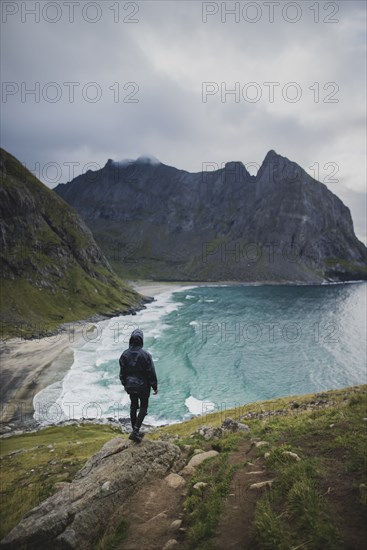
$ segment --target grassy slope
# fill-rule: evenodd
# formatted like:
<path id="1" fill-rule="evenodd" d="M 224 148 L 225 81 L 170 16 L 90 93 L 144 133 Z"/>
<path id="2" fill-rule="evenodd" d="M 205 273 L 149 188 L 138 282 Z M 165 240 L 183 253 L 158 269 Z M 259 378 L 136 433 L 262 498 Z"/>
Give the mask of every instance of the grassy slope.
<path id="1" fill-rule="evenodd" d="M 61 323 L 90 317 L 95 314 L 106 314 L 117 311 L 125 311 L 139 303 L 139 295 L 126 285 L 113 273 L 107 268 L 105 262 L 98 262 L 98 250 L 89 232 L 73 209 L 29 172 L 12 156 L 1 149 L 1 155 L 6 165 L 6 176 L 1 179 L 2 196 L 7 203 L 10 213 L 4 205 L 4 222 L 11 247 L 4 247 L 3 253 L 5 260 L 19 272 L 15 278 L 1 278 L 1 318 L 3 336 L 31 334 L 54 329 Z M 93 255 L 89 254 L 87 250 L 93 250 Z"/>
<path id="2" fill-rule="evenodd" d="M 229 458 L 239 444 L 249 438 L 260 438 L 268 443 L 267 447 L 261 447 L 256 451 L 260 458 L 266 452 L 271 452 L 265 463 L 270 477 L 276 479 L 272 489 L 259 497 L 255 516 L 252 520 L 253 547 L 264 549 L 362 548 L 363 518 L 367 503 L 366 448 L 366 424 L 367 385 L 354 388 L 326 392 L 322 394 L 284 398 L 244 406 L 233 410 L 223 411 L 157 430 L 149 437 L 156 439 L 176 436 L 174 442 L 179 445 L 190 445 L 192 449 L 214 447 L 221 452 L 217 458 L 202 465 L 191 481 L 185 508 L 188 548 L 211 548 L 210 539 L 219 520 L 235 469 L 244 466 L 239 464 L 229 469 Z M 15 436 L 1 440 L 2 470 L 2 492 L 6 494 L 1 510 L 2 536 L 12 528 L 26 511 L 52 492 L 52 485 L 58 481 L 69 481 L 90 455 L 98 450 L 105 441 L 119 434 L 119 430 L 110 427 L 86 425 L 48 428 L 37 433 Z M 251 417 L 244 420 L 250 427 L 250 432 L 243 435 L 230 434 L 217 441 L 205 441 L 198 435 L 191 436 L 202 425 L 220 425 L 225 417 L 240 418 L 250 413 Z M 195 481 L 206 481 L 210 488 L 203 495 L 193 491 Z M 283 458 L 283 450 L 291 450 L 301 457 L 300 463 Z"/>
<path id="3" fill-rule="evenodd" d="M 64 287 L 52 292 L 44 289 L 38 289 L 23 279 L 15 281 L 1 280 L 1 308 L 4 313 L 2 317 L 2 338 L 37 336 L 49 331 L 55 330 L 62 323 L 89 318 L 96 314 L 107 315 L 117 311 L 123 312 L 139 304 L 136 294 L 126 286 L 125 290 L 113 288 L 94 279 L 88 279 L 81 270 L 75 269 L 64 281 Z M 78 293 L 81 288 L 82 296 Z"/>
<path id="4" fill-rule="evenodd" d="M 270 456 L 264 460 L 269 479 L 275 479 L 273 487 L 258 500 L 255 517 L 244 519 L 244 526 L 250 518 L 252 534 L 251 548 L 274 550 L 341 548 L 363 548 L 367 534 L 364 521 L 367 505 L 367 472 L 366 468 L 367 448 L 367 385 L 354 388 L 331 391 L 319 394 L 285 398 L 249 405 L 232 410 L 208 415 L 205 420 L 205 425 L 219 426 L 226 416 L 239 419 L 250 412 L 252 418 L 241 419 L 250 426 L 250 432 L 242 438 L 261 439 L 269 444 L 257 450 L 259 458 L 270 451 Z M 211 548 L 210 537 L 219 518 L 217 491 L 218 487 L 212 465 L 206 464 L 193 481 L 206 481 L 213 487 L 204 500 L 193 489 L 189 495 L 187 515 L 189 546 L 202 550 Z M 217 442 L 210 442 L 216 449 L 222 451 L 217 466 L 224 472 L 229 456 L 239 443 L 241 436 L 230 435 Z M 187 443 L 194 443 L 188 436 L 196 422 L 196 429 L 203 424 L 202 419 L 195 419 L 189 422 L 167 428 L 172 434 L 177 433 Z M 223 475 L 218 478 L 220 492 L 224 498 L 229 490 L 228 482 Z M 285 449 L 301 456 L 301 461 L 296 463 L 282 456 Z M 195 437 L 196 446 L 202 446 L 199 438 Z"/>

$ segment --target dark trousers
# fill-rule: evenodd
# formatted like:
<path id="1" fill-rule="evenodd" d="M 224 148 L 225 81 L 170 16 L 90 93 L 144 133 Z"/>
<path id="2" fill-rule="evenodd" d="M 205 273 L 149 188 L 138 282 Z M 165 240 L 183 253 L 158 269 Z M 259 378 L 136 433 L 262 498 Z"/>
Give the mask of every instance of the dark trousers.
<path id="1" fill-rule="evenodd" d="M 140 428 L 145 417 L 147 415 L 148 409 L 149 394 L 130 393 L 130 398 L 131 402 L 130 409 L 130 417 L 132 428 L 140 429 Z M 139 408 L 139 413 L 137 416 L 137 411 Z"/>

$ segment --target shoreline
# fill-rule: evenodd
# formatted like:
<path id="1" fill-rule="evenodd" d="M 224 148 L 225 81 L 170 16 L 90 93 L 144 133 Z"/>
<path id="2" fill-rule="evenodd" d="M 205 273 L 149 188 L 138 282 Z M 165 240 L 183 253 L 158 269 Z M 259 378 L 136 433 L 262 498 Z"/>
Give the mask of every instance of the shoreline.
<path id="1" fill-rule="evenodd" d="M 0 345 L 0 359 L 1 363 L 0 382 L 1 387 L 0 396 L 1 413 L 0 418 L 0 425 L 13 424 L 17 430 L 23 427 L 34 427 L 37 423 L 33 417 L 34 412 L 33 401 L 35 395 L 53 383 L 60 382 L 72 365 L 74 360 L 74 350 L 84 345 L 89 339 L 93 339 L 93 333 L 96 329 L 96 323 L 107 321 L 109 317 L 96 316 L 95 318 L 68 323 L 61 325 L 55 334 L 27 339 L 21 337 L 8 339 Z M 185 283 L 164 283 L 145 281 L 138 281 L 128 283 L 146 298 L 154 298 L 164 292 L 172 291 L 173 292 L 189 285 Z M 146 303 L 153 301 L 149 299 Z"/>
<path id="2" fill-rule="evenodd" d="M 93 330 L 94 323 L 71 323 L 69 329 L 65 328 L 54 335 L 35 339 L 14 338 L 6 341 L 1 347 L 0 355 L 1 361 L 1 411 L 0 424 L 13 422 L 21 423 L 33 416 L 33 398 L 41 390 L 53 383 L 61 380 L 73 362 L 74 355 L 73 348 L 81 346 L 85 341 L 83 333 Z"/>
<path id="3" fill-rule="evenodd" d="M 98 316 L 88 319 L 61 325 L 55 334 L 32 339 L 16 338 L 7 340 L 1 344 L 0 351 L 1 370 L 0 375 L 1 390 L 0 395 L 1 414 L 0 419 L 0 425 L 12 424 L 18 427 L 35 425 L 33 402 L 35 395 L 48 386 L 62 380 L 74 362 L 74 349 L 78 349 L 94 336 L 90 334 L 97 329 L 96 323 L 108 321 L 109 316 Z M 173 293 L 189 287 L 214 286 L 218 287 L 234 285 L 245 286 L 263 286 L 269 283 L 249 283 L 238 281 L 197 281 L 157 281 L 141 280 L 127 282 L 146 299 L 145 303 L 149 303 L 161 294 L 168 292 Z"/>
<path id="4" fill-rule="evenodd" d="M 286 281 L 281 282 L 269 281 L 235 281 L 231 280 L 215 281 L 142 281 L 127 281 L 128 284 L 145 297 L 154 297 L 154 295 L 150 296 L 149 292 L 153 293 L 158 289 L 163 288 L 159 293 L 171 290 L 175 292 L 186 286 L 195 287 L 206 287 L 237 286 L 285 286 L 289 287 L 296 286 L 328 286 L 354 284 L 366 284 L 367 280 L 359 280 L 337 281 L 329 281 L 325 280 L 318 282 L 312 282 L 296 281 L 292 282 Z M 172 290 L 173 285 L 177 287 L 175 290 Z"/>
<path id="5" fill-rule="evenodd" d="M 154 298 L 160 294 L 171 291 L 172 292 L 178 291 L 182 288 L 189 286 L 191 287 L 195 286 L 203 286 L 211 283 L 198 282 L 200 283 L 188 282 L 180 282 L 172 281 L 174 282 L 145 281 L 126 281 L 132 288 L 145 297 Z"/>

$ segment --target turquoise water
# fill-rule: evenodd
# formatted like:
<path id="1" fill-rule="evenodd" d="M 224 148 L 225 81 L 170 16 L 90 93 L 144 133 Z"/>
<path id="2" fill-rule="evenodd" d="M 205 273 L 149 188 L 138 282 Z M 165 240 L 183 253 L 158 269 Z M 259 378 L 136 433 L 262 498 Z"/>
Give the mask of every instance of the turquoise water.
<path id="1" fill-rule="evenodd" d="M 42 391 L 37 397 L 39 404 L 50 402 L 51 395 L 65 416 L 111 416 L 119 417 L 128 415 L 128 399 L 118 380 L 118 358 L 127 345 L 129 333 L 135 328 L 142 328 L 145 334 L 145 346 L 153 356 L 159 381 L 159 394 L 150 398 L 148 422 L 161 423 L 183 420 L 193 415 L 275 397 L 333 389 L 367 382 L 366 363 L 366 283 L 351 284 L 308 286 L 223 286 L 189 287 L 174 293 L 165 293 L 157 297 L 157 301 L 135 316 L 117 318 L 101 323 L 99 337 L 75 351 L 75 362 L 61 385 Z M 72 415 L 70 403 L 74 403 Z"/>

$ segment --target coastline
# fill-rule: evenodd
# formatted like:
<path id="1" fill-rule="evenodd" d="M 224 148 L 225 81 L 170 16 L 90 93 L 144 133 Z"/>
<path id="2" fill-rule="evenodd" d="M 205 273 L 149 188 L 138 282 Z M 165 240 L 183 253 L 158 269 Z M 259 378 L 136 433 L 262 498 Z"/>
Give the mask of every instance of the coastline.
<path id="1" fill-rule="evenodd" d="M 1 343 L 0 350 L 1 369 L 0 374 L 0 403 L 1 407 L 0 424 L 0 432 L 4 431 L 6 425 L 11 425 L 13 430 L 33 427 L 37 422 L 33 419 L 34 412 L 33 401 L 36 394 L 52 384 L 61 382 L 74 361 L 74 350 L 84 345 L 86 341 L 93 339 L 93 331 L 97 330 L 96 323 L 107 321 L 109 317 L 96 316 L 89 319 L 62 325 L 55 334 L 28 340 L 21 338 L 13 338 Z M 243 286 L 256 286 L 260 283 L 246 283 L 238 281 L 197 281 L 166 281 L 162 282 L 145 280 L 127 282 L 146 299 L 146 303 L 150 302 L 162 293 L 173 293 L 189 287 L 238 285 Z"/>
<path id="2" fill-rule="evenodd" d="M 167 281 L 161 282 L 157 281 L 146 281 L 143 280 L 139 281 L 127 281 L 128 284 L 138 292 L 145 297 L 149 297 L 154 298 L 158 295 L 169 291 L 173 292 L 178 291 L 187 286 L 193 287 L 210 285 L 210 282 L 185 282 L 175 281 L 171 282 Z M 218 283 L 219 286 L 222 283 Z"/>
<path id="3" fill-rule="evenodd" d="M 51 384 L 61 381 L 74 362 L 74 350 L 84 345 L 88 337 L 93 338 L 93 333 L 96 329 L 96 323 L 108 319 L 102 317 L 97 320 L 83 320 L 62 325 L 55 334 L 34 339 L 12 338 L 2 343 L 0 349 L 0 360 L 1 364 L 0 379 L 0 404 L 1 408 L 0 425 L 6 425 L 10 424 L 18 429 L 27 426 L 31 427 L 35 425 L 33 402 L 35 395 Z M 186 283 L 165 283 L 146 281 L 130 281 L 130 285 L 145 297 L 154 298 L 160 294 L 169 291 L 173 292 L 190 285 Z"/>
<path id="4" fill-rule="evenodd" d="M 53 383 L 61 380 L 72 364 L 74 355 L 73 348 L 80 346 L 84 343 L 83 333 L 93 331 L 94 323 L 80 322 L 67 325 L 54 335 L 30 340 L 19 338 L 13 338 L 3 343 L 0 350 L 1 368 L 1 395 L 0 399 L 1 409 L 0 423 L 7 423 L 12 422 L 21 423 L 33 416 L 33 397 L 44 388 Z"/>

